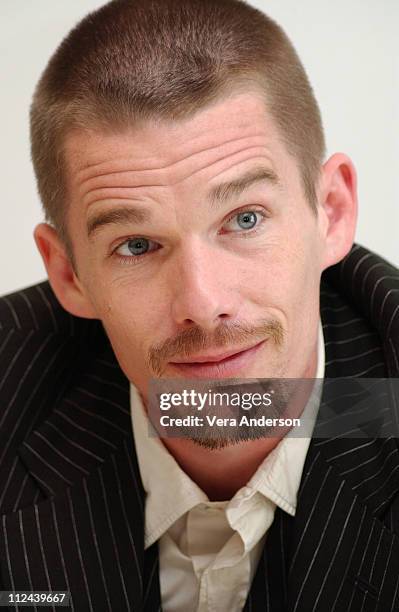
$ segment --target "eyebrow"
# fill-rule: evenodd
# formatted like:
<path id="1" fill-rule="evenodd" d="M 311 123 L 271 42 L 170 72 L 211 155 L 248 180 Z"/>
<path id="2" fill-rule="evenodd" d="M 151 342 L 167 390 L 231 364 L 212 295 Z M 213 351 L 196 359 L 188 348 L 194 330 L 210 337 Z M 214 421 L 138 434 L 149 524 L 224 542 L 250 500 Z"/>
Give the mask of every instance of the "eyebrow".
<path id="1" fill-rule="evenodd" d="M 277 175 L 273 170 L 263 167 L 259 167 L 249 171 L 242 176 L 232 181 L 228 181 L 217 186 L 211 189 L 209 196 L 212 205 L 223 203 L 235 196 L 236 197 L 240 195 L 244 191 L 255 184 L 261 182 L 268 183 L 272 185 L 279 185 L 279 180 Z"/>
<path id="2" fill-rule="evenodd" d="M 151 212 L 148 210 L 136 207 L 128 206 L 130 207 L 121 207 L 110 210 L 111 211 L 102 212 L 88 220 L 87 227 L 87 233 L 89 238 L 92 238 L 97 231 L 102 227 L 112 224 L 117 224 L 121 225 L 127 223 L 141 224 L 149 221 L 151 217 Z"/>
<path id="3" fill-rule="evenodd" d="M 255 184 L 262 182 L 274 185 L 279 185 L 279 180 L 277 174 L 272 170 L 265 167 L 260 167 L 251 170 L 236 179 L 222 183 L 212 188 L 208 194 L 208 198 L 212 206 L 216 206 L 224 203 L 234 196 L 237 197 L 244 191 Z M 122 225 L 128 223 L 139 225 L 144 223 L 150 221 L 152 215 L 150 210 L 139 207 L 127 206 L 123 206 L 107 211 L 101 212 L 89 219 L 87 223 L 87 233 L 90 240 L 99 229 L 111 224 Z"/>

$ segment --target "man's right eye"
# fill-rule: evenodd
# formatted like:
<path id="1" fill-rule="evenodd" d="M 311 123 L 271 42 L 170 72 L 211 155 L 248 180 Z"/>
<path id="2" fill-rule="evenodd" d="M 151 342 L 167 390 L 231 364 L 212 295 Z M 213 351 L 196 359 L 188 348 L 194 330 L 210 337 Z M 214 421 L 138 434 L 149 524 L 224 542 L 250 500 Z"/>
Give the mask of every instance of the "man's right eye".
<path id="1" fill-rule="evenodd" d="M 133 237 L 135 238 L 130 238 L 121 244 L 114 252 L 121 257 L 132 258 L 147 254 L 148 253 L 158 249 L 160 246 L 159 244 L 148 239 L 144 237 Z"/>

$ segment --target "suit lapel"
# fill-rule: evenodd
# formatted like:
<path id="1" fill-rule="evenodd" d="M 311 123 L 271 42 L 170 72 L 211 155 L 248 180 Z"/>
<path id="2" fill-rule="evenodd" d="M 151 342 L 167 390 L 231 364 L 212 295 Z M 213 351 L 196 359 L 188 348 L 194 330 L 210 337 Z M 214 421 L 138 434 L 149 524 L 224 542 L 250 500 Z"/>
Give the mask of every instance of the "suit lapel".
<path id="1" fill-rule="evenodd" d="M 107 351 L 91 363 L 48 418 L 28 436 L 19 449 L 20 459 L 38 484 L 47 499 L 36 505 L 2 517 L 3 538 L 0 543 L 3 573 L 7 588 L 38 590 L 62 589 L 72 591 L 74 610 L 158 610 L 160 600 L 157 546 L 144 552 L 144 493 L 137 463 L 130 416 L 128 382 L 117 365 L 111 352 Z"/>
<path id="2" fill-rule="evenodd" d="M 47 419 L 31 432 L 19 448 L 19 455 L 31 474 L 33 474 L 46 494 L 53 495 L 63 492 L 66 486 L 71 486 L 87 477 L 122 446 L 124 442 L 133 444 L 129 404 L 129 389 L 128 382 L 110 352 L 106 352 L 88 362 L 83 372 L 77 372 L 73 386 L 64 393 L 63 397 Z"/>
<path id="3" fill-rule="evenodd" d="M 293 612 L 336 610 L 354 611 L 368 609 L 390 610 L 399 604 L 399 576 L 396 565 L 391 559 L 399 558 L 399 534 L 388 529 L 386 508 L 399 487 L 398 479 L 394 478 L 398 462 L 397 449 L 394 441 L 380 440 L 363 447 L 365 440 L 345 440 L 346 445 L 319 446 L 313 441 L 308 454 L 299 493 L 296 517 L 291 517 L 277 508 L 245 607 L 245 612 L 286 611 Z M 357 491 L 357 485 L 368 477 L 376 486 L 377 494 L 364 501 Z M 365 462 L 362 470 L 355 476 L 349 470 L 354 469 L 348 457 L 360 454 L 360 463 Z M 380 608 L 374 608 L 378 600 Z M 339 450 L 344 454 L 338 458 Z"/>
<path id="4" fill-rule="evenodd" d="M 140 511 L 139 492 L 135 490 L 135 476 L 132 472 L 131 455 L 132 448 L 126 443 L 88 477 L 84 478 L 43 502 L 12 514 L 3 516 L 2 558 L 6 560 L 2 568 L 2 573 L 8 583 L 7 588 L 17 585 L 18 589 L 40 590 L 63 589 L 72 592 L 74 610 L 123 610 L 140 609 L 144 587 L 143 580 L 143 515 Z"/>
<path id="5" fill-rule="evenodd" d="M 294 612 L 301 610 L 345 610 L 352 611 L 372 609 L 385 610 L 396 609 L 399 602 L 399 577 L 396 564 L 391 561 L 399 556 L 399 534 L 387 529 L 387 509 L 399 491 L 399 454 L 396 440 L 392 438 L 369 438 L 352 432 L 351 437 L 347 437 L 312 440 L 305 464 L 299 492 L 289 571 L 289 594 L 287 610 Z M 330 378 L 346 376 L 341 361 L 331 360 L 325 374 Z M 372 362 L 365 357 L 362 368 L 372 367 Z M 321 411 L 326 400 L 323 395 Z"/>
<path id="6" fill-rule="evenodd" d="M 353 611 L 362 609 L 362 604 L 366 609 L 393 610 L 397 604 L 398 573 L 396 564 L 391 561 L 399 556 L 399 537 L 384 526 L 383 516 L 379 516 L 356 492 L 333 462 L 329 461 L 325 452 L 314 445 L 306 465 L 299 495 L 289 570 L 289 594 L 287 611 L 308 610 L 344 610 Z M 347 454 L 356 452 L 356 446 L 348 444 Z"/>

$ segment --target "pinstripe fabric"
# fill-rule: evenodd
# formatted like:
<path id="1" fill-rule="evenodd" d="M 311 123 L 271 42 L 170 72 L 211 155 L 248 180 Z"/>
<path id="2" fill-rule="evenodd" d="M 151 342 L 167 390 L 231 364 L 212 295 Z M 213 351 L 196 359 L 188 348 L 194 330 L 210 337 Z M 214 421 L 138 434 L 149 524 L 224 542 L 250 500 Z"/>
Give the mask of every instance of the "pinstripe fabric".
<path id="1" fill-rule="evenodd" d="M 131 429 L 128 386 L 99 323 L 70 316 L 61 309 L 46 282 L 0 299 L 1 404 L 0 409 L 0 585 L 2 589 L 71 590 L 73 611 L 160 611 L 157 544 L 144 552 L 144 493 L 139 474 Z M 245 612 L 380 611 L 399 610 L 399 457 L 396 439 L 314 439 L 310 445 L 299 493 L 297 513 L 294 519 L 278 509 L 247 600 Z M 321 308 L 326 347 L 326 377 L 399 376 L 399 275 L 393 268 L 361 247 L 355 246 L 347 258 L 324 275 L 321 292 Z"/>

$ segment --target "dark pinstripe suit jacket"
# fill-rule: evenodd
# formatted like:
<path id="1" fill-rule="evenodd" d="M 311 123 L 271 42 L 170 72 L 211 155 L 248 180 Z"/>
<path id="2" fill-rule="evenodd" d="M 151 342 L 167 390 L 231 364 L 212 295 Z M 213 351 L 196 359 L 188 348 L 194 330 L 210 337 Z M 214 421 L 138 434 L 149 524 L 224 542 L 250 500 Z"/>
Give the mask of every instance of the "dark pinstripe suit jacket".
<path id="1" fill-rule="evenodd" d="M 0 588 L 12 590 L 69 590 L 72 594 L 72 609 L 78 611 L 160 611 L 157 544 L 145 552 L 143 542 L 145 497 L 137 465 L 129 411 L 128 383 L 118 366 L 99 322 L 70 317 L 58 304 L 47 282 L 1 298 L 0 373 Z M 245 606 L 245 611 L 334 612 L 362 612 L 399 610 L 399 456 L 397 439 L 361 439 L 312 440 L 308 454 L 299 492 L 297 513 L 294 519 L 278 509 Z M 347 259 L 324 273 L 321 290 L 321 309 L 326 348 L 326 377 L 399 377 L 399 274 L 393 267 L 361 247 L 355 245 Z"/>

